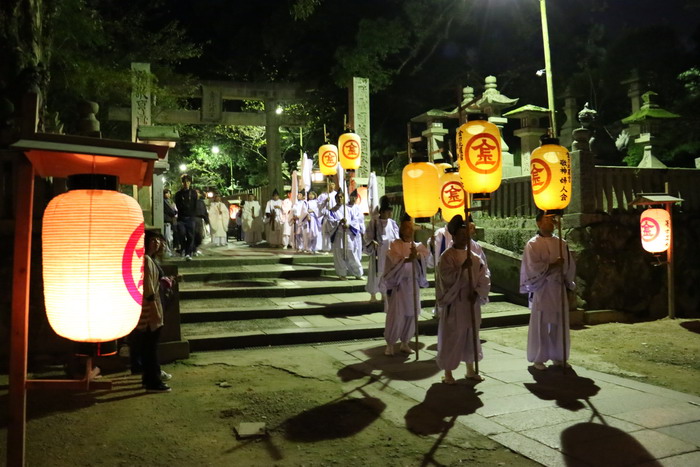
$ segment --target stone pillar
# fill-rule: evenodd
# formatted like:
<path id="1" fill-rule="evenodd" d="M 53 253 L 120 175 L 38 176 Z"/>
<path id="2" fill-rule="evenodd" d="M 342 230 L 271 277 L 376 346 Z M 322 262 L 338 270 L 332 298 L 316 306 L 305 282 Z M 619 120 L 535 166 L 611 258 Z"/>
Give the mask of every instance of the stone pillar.
<path id="1" fill-rule="evenodd" d="M 441 154 L 441 148 L 444 147 L 444 137 L 448 132 L 448 130 L 444 128 L 442 122 L 429 122 L 427 129 L 420 134 L 427 140 L 427 148 L 429 160 L 433 162 L 436 155 Z"/>
<path id="2" fill-rule="evenodd" d="M 260 201 L 263 206 L 265 202 L 271 198 L 271 195 L 275 188 L 279 190 L 283 190 L 283 180 L 282 175 L 279 124 L 279 118 L 276 112 L 278 104 L 277 100 L 267 100 L 264 102 L 266 119 L 266 142 L 268 173 L 268 183 L 267 190 L 263 194 L 266 198 Z M 280 192 L 281 198 L 284 194 Z"/>
<path id="3" fill-rule="evenodd" d="M 572 187 L 571 200 L 564 217 L 564 221 L 567 228 L 574 228 L 588 225 L 594 222 L 598 217 L 595 213 L 595 188 L 594 177 L 595 169 L 593 153 L 590 152 L 589 142 L 592 131 L 585 128 L 579 128 L 573 131 L 573 149 L 571 153 L 572 175 Z"/>
<path id="4" fill-rule="evenodd" d="M 349 126 L 361 139 L 361 155 L 362 159 L 360 167 L 357 171 L 356 176 L 361 179 L 367 179 L 371 171 L 371 151 L 370 128 L 370 110 L 369 79 L 357 77 L 353 77 L 351 85 L 349 89 Z"/>
<path id="5" fill-rule="evenodd" d="M 578 111 L 576 99 L 571 93 L 568 87 L 564 99 L 564 112 L 566 119 L 565 123 L 562 125 L 559 137 L 560 144 L 565 147 L 571 149 L 573 141 L 572 133 L 577 126 L 577 115 Z"/>
<path id="6" fill-rule="evenodd" d="M 640 110 L 642 106 L 642 83 L 637 70 L 633 70 L 629 78 L 621 82 L 621 84 L 626 85 L 628 89 L 627 95 L 630 100 L 631 110 L 630 116 L 634 114 Z M 642 133 L 640 124 L 633 123 L 628 125 L 627 131 L 629 134 L 631 141 Z"/>
<path id="7" fill-rule="evenodd" d="M 530 175 L 530 155 L 540 144 L 540 137 L 548 132 L 548 130 L 544 128 L 532 127 L 525 127 L 514 131 L 514 135 L 521 139 L 521 148 L 520 173 L 517 175 Z"/>
<path id="8" fill-rule="evenodd" d="M 152 194 L 152 225 L 159 228 L 162 232 L 164 227 L 163 198 L 162 192 L 164 188 L 163 175 L 169 168 L 169 164 L 166 160 L 157 160 L 154 165 L 154 171 L 151 194 Z"/>
<path id="9" fill-rule="evenodd" d="M 131 114 L 132 135 L 131 142 L 137 141 L 137 130 L 139 125 L 152 125 L 151 112 L 151 86 L 150 63 L 131 63 L 132 77 Z"/>

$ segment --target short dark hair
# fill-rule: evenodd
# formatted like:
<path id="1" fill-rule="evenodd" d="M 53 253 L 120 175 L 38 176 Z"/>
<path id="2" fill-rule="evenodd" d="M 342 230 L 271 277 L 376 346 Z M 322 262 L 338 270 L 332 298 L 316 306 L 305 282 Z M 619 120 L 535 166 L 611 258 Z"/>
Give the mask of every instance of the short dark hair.
<path id="1" fill-rule="evenodd" d="M 181 182 L 183 183 L 186 181 L 192 182 L 192 177 L 188 174 L 182 174 L 180 178 Z"/>

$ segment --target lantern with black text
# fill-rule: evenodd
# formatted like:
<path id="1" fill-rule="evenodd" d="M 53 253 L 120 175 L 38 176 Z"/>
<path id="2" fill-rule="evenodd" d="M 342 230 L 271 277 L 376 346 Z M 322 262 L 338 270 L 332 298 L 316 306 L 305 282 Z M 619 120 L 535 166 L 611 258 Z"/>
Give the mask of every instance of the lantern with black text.
<path id="1" fill-rule="evenodd" d="M 535 203 L 538 208 L 545 211 L 552 210 L 560 210 L 565 208 L 569 205 L 572 187 L 571 178 L 571 158 L 568 150 L 559 144 L 557 138 L 543 137 L 541 145 L 532 152 L 530 160 L 530 170 L 532 191 Z"/>
<path id="2" fill-rule="evenodd" d="M 44 289 L 46 311 L 50 325 L 58 335 L 75 341 L 86 342 L 107 342 L 129 334 L 135 327 L 140 317 L 142 300 L 144 252 L 144 221 L 140 205 L 132 198 L 117 191 L 117 177 L 96 175 L 78 175 L 69 177 L 69 191 L 52 199 L 44 214 L 42 236 Z"/>
<path id="3" fill-rule="evenodd" d="M 321 173 L 326 176 L 337 174 L 338 154 L 338 148 L 332 144 L 324 144 L 318 149 L 319 166 Z"/>
<path id="4" fill-rule="evenodd" d="M 360 136 L 354 133 L 345 133 L 340 135 L 338 143 L 338 151 L 340 165 L 345 170 L 358 170 L 361 164 L 361 141 Z"/>
<path id="5" fill-rule="evenodd" d="M 439 205 L 439 200 L 436 194 L 440 189 L 440 177 L 438 168 L 432 163 L 428 162 L 426 158 L 415 157 L 411 163 L 404 167 L 402 175 L 403 191 L 405 210 L 411 217 L 416 218 L 432 217 L 438 211 Z"/>
<path id="6" fill-rule="evenodd" d="M 457 132 L 457 147 L 459 162 L 459 171 L 464 188 L 470 193 L 490 193 L 496 191 L 500 185 L 502 177 L 501 135 L 497 126 L 487 121 L 487 117 L 482 114 L 468 115 L 468 122 L 460 126 Z"/>
<path id="7" fill-rule="evenodd" d="M 458 169 L 450 167 L 446 169 L 440 180 L 441 186 L 439 194 L 440 207 L 442 219 L 447 223 L 457 214 L 464 216 L 465 208 L 465 199 L 468 206 L 468 196 L 463 188 Z"/>
<path id="8" fill-rule="evenodd" d="M 645 210 L 641 215 L 640 220 L 640 229 L 642 245 L 645 250 L 652 253 L 661 253 L 668 249 L 670 244 L 672 231 L 670 214 L 666 209 L 653 208 Z"/>

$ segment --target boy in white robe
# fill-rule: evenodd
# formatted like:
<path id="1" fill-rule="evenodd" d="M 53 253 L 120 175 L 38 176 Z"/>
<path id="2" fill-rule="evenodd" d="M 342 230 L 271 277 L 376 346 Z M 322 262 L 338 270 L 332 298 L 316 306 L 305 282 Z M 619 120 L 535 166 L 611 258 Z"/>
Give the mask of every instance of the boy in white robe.
<path id="1" fill-rule="evenodd" d="M 216 194 L 208 209 L 209 220 L 211 228 L 211 240 L 212 246 L 225 246 L 227 243 L 227 234 L 230 217 L 228 208 L 222 201 L 220 195 Z"/>
<path id="2" fill-rule="evenodd" d="M 399 228 L 395 221 L 390 217 L 392 213 L 392 207 L 389 203 L 388 199 L 384 195 L 380 200 L 377 214 L 373 215 L 365 234 L 364 240 L 365 244 L 365 251 L 369 256 L 368 278 L 365 290 L 371 295 L 370 302 L 378 301 L 376 295 L 380 292 L 379 283 L 384 271 L 387 252 L 391 243 L 395 240 L 399 238 Z"/>
<path id="3" fill-rule="evenodd" d="M 265 212 L 265 229 L 266 239 L 269 245 L 274 248 L 282 247 L 282 240 L 284 232 L 282 209 L 282 201 L 280 198 L 279 193 L 276 188 L 272 194 L 272 198 L 266 203 Z"/>
<path id="4" fill-rule="evenodd" d="M 303 242 L 303 247 L 304 251 L 313 254 L 317 253 L 318 239 L 321 229 L 321 221 L 319 215 L 318 203 L 315 191 L 309 191 L 308 196 L 308 200 L 302 204 L 301 213 L 301 226 Z"/>
<path id="5" fill-rule="evenodd" d="M 569 323 L 569 308 L 567 294 L 562 291 L 563 286 L 574 291 L 575 264 L 567 244 L 563 240 L 560 253 L 560 239 L 553 233 L 557 221 L 554 216 L 539 212 L 536 218 L 539 233 L 526 244 L 521 265 L 520 282 L 520 293 L 529 293 L 529 305 L 531 314 L 528 331 L 527 359 L 538 370 L 545 370 L 547 361 L 552 359 L 554 366 L 561 366 L 568 357 L 570 348 Z M 566 349 L 563 349 L 562 334 L 565 333 Z M 563 324 L 561 310 L 565 310 Z"/>
<path id="6" fill-rule="evenodd" d="M 468 242 L 467 227 L 461 215 L 457 215 L 450 221 L 448 228 L 453 237 L 453 244 L 441 257 L 438 265 L 439 271 L 436 297 L 439 303 L 440 317 L 438 329 L 438 352 L 436 360 L 438 367 L 446 372 L 442 380 L 445 384 L 456 384 L 452 373 L 462 361 L 466 362 L 466 378 L 480 381 L 484 378 L 475 372 L 474 342 L 478 345 L 476 358 L 480 361 L 483 357 L 479 335 L 481 320 L 481 305 L 487 303 L 490 286 L 490 277 L 486 266 L 481 258 L 473 252 L 468 256 L 467 246 Z M 469 279 L 471 273 L 471 284 Z M 472 309 L 474 314 L 472 319 Z"/>
<path id="7" fill-rule="evenodd" d="M 334 182 L 329 182 L 328 187 L 328 191 L 320 194 L 318 197 L 319 212 L 321 217 L 321 231 L 320 250 L 326 252 L 331 251 L 331 247 L 332 243 L 330 239 L 330 228 L 326 226 L 328 221 L 327 217 L 328 213 L 336 204 L 336 186 Z"/>
<path id="8" fill-rule="evenodd" d="M 244 203 L 242 215 L 242 227 L 244 234 L 244 241 L 251 247 L 262 241 L 263 224 L 262 220 L 260 203 L 255 199 L 255 195 L 249 194 L 246 202 Z"/>
<path id="9" fill-rule="evenodd" d="M 425 245 L 413 241 L 413 223 L 410 217 L 405 217 L 400 224 L 399 231 L 400 238 L 392 242 L 387 253 L 384 271 L 380 283 L 380 290 L 386 293 L 385 309 L 386 317 L 384 336 L 387 346 L 384 354 L 389 356 L 394 354 L 394 347 L 397 341 L 401 342 L 400 351 L 406 353 L 414 353 L 408 344 L 415 333 L 416 320 L 421 311 L 420 298 L 420 288 L 428 287 L 428 282 L 426 277 L 427 263 L 429 252 Z"/>
<path id="10" fill-rule="evenodd" d="M 281 211 L 282 235 L 281 244 L 282 248 L 291 248 L 292 229 L 293 225 L 292 218 L 292 212 L 293 204 L 291 198 L 291 193 L 287 192 L 285 197 L 282 200 Z"/>
<path id="11" fill-rule="evenodd" d="M 363 268 L 361 263 L 362 245 L 362 235 L 365 229 L 363 216 L 351 197 L 351 203 L 345 204 L 343 191 L 339 191 L 336 195 L 336 205 L 328 211 L 326 227 L 331 243 L 335 269 L 340 279 L 345 280 L 349 274 L 361 280 L 363 273 Z"/>
<path id="12" fill-rule="evenodd" d="M 303 206 L 306 202 L 303 190 L 298 193 L 297 198 L 292 210 L 293 222 L 292 228 L 293 234 L 293 245 L 298 253 L 304 251 L 304 242 L 302 229 L 302 225 L 300 221 Z"/>

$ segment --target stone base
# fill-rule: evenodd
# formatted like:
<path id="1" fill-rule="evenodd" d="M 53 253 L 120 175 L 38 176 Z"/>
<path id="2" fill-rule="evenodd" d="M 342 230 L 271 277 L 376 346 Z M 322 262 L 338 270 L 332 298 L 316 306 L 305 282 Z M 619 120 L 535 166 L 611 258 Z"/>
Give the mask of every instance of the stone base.
<path id="1" fill-rule="evenodd" d="M 163 364 L 170 363 L 174 361 L 189 358 L 190 350 L 189 342 L 185 340 L 178 341 L 160 342 L 158 348 L 158 355 L 160 363 Z"/>

